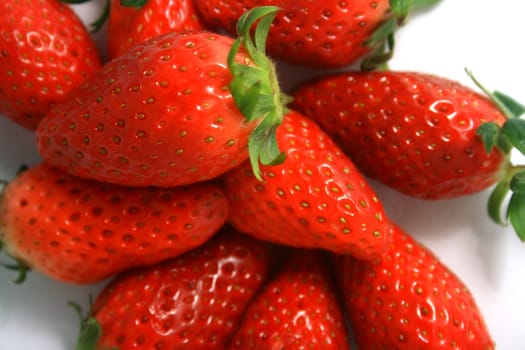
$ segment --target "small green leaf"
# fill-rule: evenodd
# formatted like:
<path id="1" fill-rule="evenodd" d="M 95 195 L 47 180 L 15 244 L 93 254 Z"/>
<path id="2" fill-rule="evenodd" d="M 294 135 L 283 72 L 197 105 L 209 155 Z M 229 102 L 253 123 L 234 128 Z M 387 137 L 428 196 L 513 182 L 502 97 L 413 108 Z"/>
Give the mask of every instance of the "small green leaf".
<path id="1" fill-rule="evenodd" d="M 379 47 L 373 52 L 362 60 L 360 67 L 360 70 L 364 72 L 375 70 L 388 70 L 389 68 L 387 62 L 393 57 L 394 51 L 394 36 L 392 35 L 388 37 L 383 45 Z"/>
<path id="2" fill-rule="evenodd" d="M 419 8 L 423 8 L 435 6 L 437 4 L 443 0 L 411 0 L 411 7 L 415 9 Z"/>
<path id="3" fill-rule="evenodd" d="M 237 22 L 237 33 L 238 37 L 233 44 L 227 58 L 228 66 L 233 76 L 229 86 L 232 95 L 236 105 L 247 120 L 257 122 L 256 126 L 249 137 L 248 141 L 250 161 L 255 176 L 261 181 L 260 163 L 266 165 L 276 164 L 283 161 L 283 154 L 279 150 L 276 138 L 276 129 L 282 122 L 286 108 L 285 104 L 291 100 L 281 92 L 275 66 L 265 54 L 266 41 L 272 22 L 280 8 L 273 6 L 263 6 L 253 8 L 242 15 Z M 249 65 L 234 61 L 241 47 L 247 52 L 253 63 Z M 251 30 L 255 24 L 255 30 Z"/>
<path id="4" fill-rule="evenodd" d="M 525 155 L 525 120 L 521 119 L 513 118 L 515 119 L 508 119 L 503 125 L 501 129 L 502 134 L 503 134 L 508 142 L 523 154 Z"/>
<path id="5" fill-rule="evenodd" d="M 477 134 L 481 137 L 485 150 L 487 154 L 491 153 L 494 147 L 496 146 L 500 131 L 501 128 L 496 123 L 492 122 L 487 122 L 480 125 L 477 130 Z"/>
<path id="6" fill-rule="evenodd" d="M 521 241 L 525 241 L 525 193 L 515 193 L 511 196 L 507 210 L 507 216 L 509 220 Z"/>
<path id="7" fill-rule="evenodd" d="M 513 176 L 510 182 L 510 190 L 515 193 L 525 193 L 525 171 L 519 171 Z"/>
<path id="8" fill-rule="evenodd" d="M 140 8 L 144 6 L 147 2 L 149 0 L 120 0 L 120 5 L 127 7 L 133 7 Z"/>
<path id="9" fill-rule="evenodd" d="M 254 37 L 254 41 L 255 47 L 262 55 L 266 55 L 266 42 L 270 27 L 277 13 L 278 12 L 273 10 L 268 12 L 268 14 L 261 18 L 255 30 Z"/>
<path id="10" fill-rule="evenodd" d="M 31 270 L 30 269 L 23 261 L 12 256 L 6 253 L 6 254 L 10 259 L 14 260 L 14 263 L 9 264 L 9 263 L 0 262 L 0 266 L 9 270 L 18 272 L 18 276 L 17 277 L 13 282 L 17 284 L 22 284 L 20 283 L 26 282 L 25 281 L 27 277 L 27 272 Z M 4 247 L 4 243 L 0 240 L 0 251 L 1 253 Z"/>
<path id="11" fill-rule="evenodd" d="M 493 92 L 493 94 L 507 109 L 512 115 L 512 116 L 516 118 L 519 117 L 525 113 L 525 106 L 511 97 L 497 90 Z"/>
<path id="12" fill-rule="evenodd" d="M 398 25 L 401 25 L 404 21 L 408 15 L 411 5 L 411 0 L 390 0 L 389 3 Z"/>
<path id="13" fill-rule="evenodd" d="M 391 37 L 397 28 L 398 27 L 395 19 L 392 18 L 385 21 L 379 28 L 375 30 L 371 37 L 366 41 L 365 40 L 365 45 L 370 48 L 375 48 L 384 44 L 387 38 Z"/>
<path id="14" fill-rule="evenodd" d="M 98 342 L 102 334 L 102 330 L 100 324 L 94 317 L 90 317 L 82 323 L 81 333 L 80 333 L 75 350 L 95 350 Z"/>
<path id="15" fill-rule="evenodd" d="M 506 178 L 498 182 L 498 183 L 491 193 L 489 197 L 487 205 L 488 213 L 489 217 L 495 222 L 501 225 L 506 225 L 506 221 L 502 217 L 502 209 L 503 203 L 506 197 L 509 192 L 509 185 Z"/>

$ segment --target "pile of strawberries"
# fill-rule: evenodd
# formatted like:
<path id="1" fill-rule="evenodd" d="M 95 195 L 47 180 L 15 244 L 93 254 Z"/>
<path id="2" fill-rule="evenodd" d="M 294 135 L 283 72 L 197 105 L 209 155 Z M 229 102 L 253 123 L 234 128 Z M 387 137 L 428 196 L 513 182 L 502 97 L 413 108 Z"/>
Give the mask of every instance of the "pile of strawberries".
<path id="1" fill-rule="evenodd" d="M 499 223 L 509 219 L 520 238 L 525 239 L 525 223 L 521 222 L 525 199 L 525 173 L 508 159 L 513 146 L 523 153 L 524 125 L 519 118 L 525 107 L 500 92 L 491 93 L 476 81 L 486 96 L 451 80 L 426 73 L 388 71 L 385 62 L 393 55 L 395 29 L 402 24 L 412 6 L 427 5 L 436 1 L 288 1 L 146 0 L 110 2 L 105 61 L 87 29 L 68 5 L 55 0 L 5 0 L 0 7 L 0 113 L 35 133 L 35 146 L 44 161 L 23 171 L 4 186 L 0 201 L 0 245 L 18 266 L 21 282 L 28 268 L 65 283 L 86 284 L 109 280 L 85 318 L 76 349 L 350 349 L 351 338 L 359 349 L 491 349 L 495 346 L 469 288 L 430 251 L 390 218 L 367 178 L 372 178 L 409 196 L 435 200 L 465 196 L 496 186 L 489 204 L 490 216 Z M 319 75 L 283 93 L 276 62 L 311 68 Z M 509 193 L 510 198 L 505 218 L 500 213 Z M 361 69 L 339 70 L 359 62 Z"/>

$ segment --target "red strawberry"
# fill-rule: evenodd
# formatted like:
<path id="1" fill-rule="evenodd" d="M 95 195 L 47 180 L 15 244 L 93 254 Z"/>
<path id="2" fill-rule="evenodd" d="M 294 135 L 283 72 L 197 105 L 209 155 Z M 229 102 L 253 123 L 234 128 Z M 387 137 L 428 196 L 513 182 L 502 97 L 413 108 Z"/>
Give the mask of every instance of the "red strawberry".
<path id="1" fill-rule="evenodd" d="M 342 309 L 337 298 L 335 285 L 323 255 L 315 251 L 306 251 L 296 250 L 275 277 L 267 283 L 249 306 L 244 315 L 239 328 L 234 335 L 229 349 L 239 349 L 243 350 L 254 349 L 284 349 L 291 350 L 298 349 L 339 350 L 350 349 Z"/>
<path id="2" fill-rule="evenodd" d="M 505 117 L 492 101 L 469 88 L 444 78 L 422 73 L 385 71 L 368 73 L 347 72 L 304 83 L 294 94 L 296 108 L 316 121 L 348 154 L 363 172 L 404 193 L 421 198 L 450 198 L 478 192 L 494 184 L 498 179 L 505 160 L 504 154 L 497 150 L 486 153 L 482 140 L 477 134 L 478 127 L 485 122 L 504 123 Z"/>
<path id="3" fill-rule="evenodd" d="M 353 254 L 362 258 L 371 258 L 382 253 L 388 240 L 391 225 L 379 200 L 372 189 L 351 162 L 316 124 L 296 112 L 292 111 L 285 116 L 283 124 L 277 131 L 278 144 L 286 154 L 286 159 L 282 164 L 262 167 L 262 182 L 255 177 L 248 162 L 223 175 L 223 187 L 231 206 L 229 221 L 241 231 L 259 238 L 291 246 L 310 248 L 324 248 L 338 253 Z"/>
<path id="4" fill-rule="evenodd" d="M 251 153 L 258 157 L 258 147 L 252 142 L 248 150 L 248 142 L 251 133 L 260 130 L 271 138 L 272 134 L 266 131 L 275 128 L 282 118 L 281 105 L 277 102 L 280 94 L 274 80 L 276 70 L 258 48 L 261 42 L 246 44 L 251 38 L 246 34 L 237 41 L 222 35 L 204 32 L 185 34 L 171 32 L 154 38 L 136 46 L 127 53 L 109 62 L 99 73 L 94 75 L 64 102 L 47 114 L 37 130 L 38 150 L 48 162 L 77 176 L 125 185 L 146 186 L 176 186 L 211 179 L 240 164 Z M 271 15 L 276 10 L 264 8 L 253 14 Z M 246 23 L 246 32 L 250 29 L 256 17 Z"/>
<path id="5" fill-rule="evenodd" d="M 56 0 L 5 0 L 0 6 L 0 89 L 0 112 L 25 128 L 36 129 L 38 122 L 49 109 L 56 104 L 65 100 L 69 92 L 84 81 L 87 77 L 100 68 L 101 64 L 97 47 L 79 18 L 68 5 Z"/>
<path id="6" fill-rule="evenodd" d="M 118 276 L 105 288 L 97 298 L 93 307 L 93 316 L 97 322 L 88 322 L 92 329 L 99 325 L 102 335 L 97 345 L 86 345 L 94 340 L 89 336 L 79 340 L 83 350 L 101 349 L 132 349 L 223 350 L 231 334 L 234 330 L 247 305 L 266 278 L 270 263 L 269 245 L 236 233 L 228 228 L 204 245 L 181 256 L 153 266 L 129 271 Z"/>
<path id="7" fill-rule="evenodd" d="M 329 0 L 315 2 L 310 0 L 288 0 L 284 1 L 270 0 L 251 0 L 233 1 L 211 0 L 200 0 L 195 2 L 197 10 L 203 22 L 215 29 L 222 28 L 234 34 L 236 21 L 242 13 L 256 6 L 265 5 L 275 5 L 281 8 L 272 26 L 268 40 L 268 51 L 270 55 L 294 64 L 325 68 L 340 67 L 351 63 L 370 51 L 372 47 L 366 44 L 375 31 L 385 22 L 391 20 L 395 22 L 390 7 L 388 0 L 355 0 L 351 1 Z"/>
<path id="8" fill-rule="evenodd" d="M 124 4 L 119 0 L 112 0 L 108 23 L 107 34 L 107 43 L 108 57 L 113 58 L 123 54 L 133 46 L 142 42 L 151 37 L 171 31 L 183 32 L 186 31 L 197 31 L 203 29 L 203 26 L 197 17 L 192 0 L 176 0 L 178 1 L 164 0 L 134 1 L 129 4 Z"/>
<path id="9" fill-rule="evenodd" d="M 228 209 L 227 202 L 218 186 L 206 183 L 173 189 L 143 188 L 139 189 L 123 187 L 79 179 L 41 163 L 23 172 L 7 185 L 0 199 L 0 239 L 8 253 L 33 268 L 55 279 L 72 283 L 89 283 L 101 280 L 130 267 L 152 264 L 181 254 L 203 243 L 222 227 L 226 220 Z"/>
<path id="10" fill-rule="evenodd" d="M 488 332 L 482 315 L 471 293 L 459 278 L 436 258 L 434 254 L 396 226 L 392 236 L 392 240 L 385 255 L 373 261 L 360 261 L 349 256 L 340 256 L 335 259 L 343 295 L 358 347 L 364 349 L 494 349 L 494 344 Z"/>

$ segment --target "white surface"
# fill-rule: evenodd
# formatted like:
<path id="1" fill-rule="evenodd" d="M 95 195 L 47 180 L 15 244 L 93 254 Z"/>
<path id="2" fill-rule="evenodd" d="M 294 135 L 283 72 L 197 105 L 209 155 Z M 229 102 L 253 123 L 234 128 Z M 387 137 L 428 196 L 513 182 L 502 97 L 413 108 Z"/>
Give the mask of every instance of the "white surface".
<path id="1" fill-rule="evenodd" d="M 499 350 L 525 349 L 525 335 L 522 328 L 525 323 L 525 248 L 510 229 L 495 225 L 485 216 L 485 204 L 488 192 L 456 200 L 433 202 L 411 199 L 377 185 L 377 189 L 391 217 L 430 248 L 453 270 L 463 279 L 475 296 Z M 468 66 L 487 87 L 499 89 L 521 101 L 525 101 L 525 91 L 523 83 L 525 76 L 525 50 L 522 37 L 525 30 L 522 20 L 524 4 L 521 0 L 501 0 L 496 3 L 489 0 L 446 0 L 430 13 L 411 18 L 408 24 L 398 33 L 396 55 L 390 65 L 392 69 L 419 70 L 443 75 L 472 85 L 464 73 L 463 68 Z M 77 315 L 65 303 L 73 300 L 86 306 L 90 292 L 95 296 L 103 284 L 79 287 L 60 284 L 33 272 L 24 285 L 16 285 L 10 282 L 16 276 L 0 268 L 0 349 L 72 350 L 78 331 Z M 13 176 L 20 163 L 33 164 L 39 160 L 34 147 L 32 133 L 23 130 L 4 118 L 0 118 L 0 178 L 8 179 Z M 86 4 L 76 7 L 87 22 L 96 18 L 101 1 L 94 4 Z"/>

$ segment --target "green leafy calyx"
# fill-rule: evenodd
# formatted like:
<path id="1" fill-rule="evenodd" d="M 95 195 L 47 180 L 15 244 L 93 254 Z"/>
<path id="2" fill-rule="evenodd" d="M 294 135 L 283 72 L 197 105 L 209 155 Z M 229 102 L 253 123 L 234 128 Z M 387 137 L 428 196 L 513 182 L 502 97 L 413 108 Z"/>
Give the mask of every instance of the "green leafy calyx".
<path id="1" fill-rule="evenodd" d="M 5 254 L 14 261 L 11 263 L 0 261 L 0 266 L 9 270 L 16 271 L 18 274 L 17 278 L 13 282 L 17 284 L 21 284 L 25 281 L 27 277 L 27 273 L 30 269 L 27 264 L 26 264 L 21 260 L 8 254 Z M 0 243 L 0 253 L 3 251 L 4 244 L 1 240 Z"/>
<path id="2" fill-rule="evenodd" d="M 507 95 L 499 91 L 490 91 L 478 81 L 471 71 L 466 69 L 467 73 L 472 80 L 488 97 L 507 119 L 501 126 L 493 122 L 487 122 L 480 125 L 477 131 L 488 154 L 496 148 L 507 156 L 500 180 L 493 190 L 488 201 L 488 215 L 497 223 L 503 225 L 510 223 L 520 239 L 525 242 L 525 167 L 521 165 L 514 165 L 510 160 L 511 151 L 515 149 L 525 156 L 525 120 L 520 118 L 525 114 L 525 106 Z M 505 218 L 502 218 L 502 207 L 510 193 L 510 198 L 506 209 Z"/>
<path id="3" fill-rule="evenodd" d="M 91 310 L 89 311 L 87 316 L 84 316 L 81 306 L 74 302 L 69 302 L 68 305 L 73 308 L 79 317 L 80 321 L 80 331 L 75 350 L 94 350 L 97 348 L 97 344 L 101 337 L 102 333 L 102 329 L 99 322 L 94 317 L 90 316 Z M 90 310 L 91 308 L 92 302 L 90 299 Z"/>
<path id="4" fill-rule="evenodd" d="M 260 180 L 261 176 L 260 164 L 267 165 L 280 164 L 286 156 L 279 149 L 276 138 L 277 127 L 281 124 L 286 110 L 285 106 L 290 99 L 280 89 L 274 64 L 266 55 L 266 41 L 271 24 L 279 8 L 272 6 L 261 6 L 252 9 L 241 16 L 237 24 L 237 33 L 238 37 L 233 44 L 228 57 L 228 65 L 233 77 L 230 86 L 230 90 L 237 106 L 248 122 L 256 121 L 257 125 L 249 138 L 249 152 L 251 165 L 255 176 Z M 237 62 L 236 57 L 242 47 L 248 54 L 252 62 Z"/>
<path id="5" fill-rule="evenodd" d="M 369 48 L 373 51 L 361 62 L 361 71 L 381 70 L 388 70 L 387 63 L 393 56 L 394 50 L 394 34 L 405 22 L 410 13 L 418 11 L 423 11 L 430 8 L 442 0 L 389 0 L 389 3 L 392 15 L 383 22 L 374 32 L 368 40 L 363 44 Z"/>

